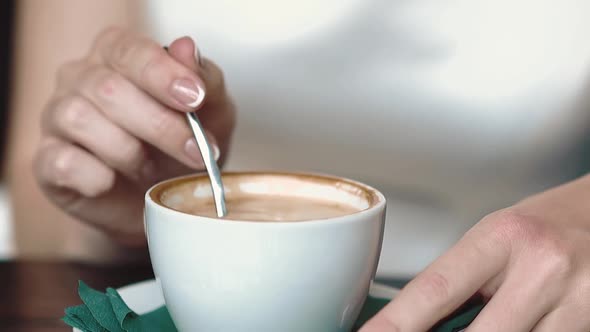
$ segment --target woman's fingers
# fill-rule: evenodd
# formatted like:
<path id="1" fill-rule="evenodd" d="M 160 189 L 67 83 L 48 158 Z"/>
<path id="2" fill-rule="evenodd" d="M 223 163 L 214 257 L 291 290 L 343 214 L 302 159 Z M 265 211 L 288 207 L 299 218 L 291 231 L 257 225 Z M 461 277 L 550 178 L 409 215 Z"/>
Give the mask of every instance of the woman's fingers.
<path id="1" fill-rule="evenodd" d="M 105 31 L 98 39 L 94 46 L 92 58 L 105 64 L 128 79 L 140 88 L 144 90 L 162 103 L 176 110 L 191 111 L 200 107 L 205 96 L 205 85 L 195 72 L 188 69 L 169 56 L 162 47 L 150 39 L 133 34 L 121 28 L 112 28 Z"/>
<path id="2" fill-rule="evenodd" d="M 189 69 L 195 72 L 199 69 L 200 63 L 200 55 L 194 42 L 191 38 L 186 36 L 177 39 L 172 42 L 168 47 L 167 51 L 170 56 L 177 61 Z"/>
<path id="3" fill-rule="evenodd" d="M 154 175 L 153 161 L 149 160 L 144 146 L 141 141 L 113 123 L 89 101 L 84 97 L 76 95 L 60 99 L 51 104 L 51 111 L 44 114 L 43 122 L 46 129 L 52 133 L 86 149 L 109 166 L 130 178 L 137 180 L 150 180 Z"/>
<path id="4" fill-rule="evenodd" d="M 102 162 L 88 152 L 74 145 L 52 137 L 45 137 L 41 145 L 35 164 L 35 173 L 41 185 L 48 193 L 49 197 L 57 199 L 61 196 L 61 192 L 65 189 L 73 191 L 85 197 L 97 197 L 109 191 L 113 187 L 115 180 L 115 172 Z"/>
<path id="5" fill-rule="evenodd" d="M 531 331 L 544 316 L 553 309 L 564 295 L 568 293 L 568 286 L 572 284 L 572 276 L 575 270 L 575 264 L 569 253 L 568 244 L 563 243 L 548 229 L 543 226 L 537 221 L 518 216 L 513 218 L 512 226 L 503 229 L 505 234 L 512 232 L 507 238 L 513 243 L 512 248 L 513 254 L 506 266 L 504 280 L 485 307 L 466 331 L 471 332 L 488 331 L 527 332 Z M 565 328 L 558 330 L 569 331 L 574 330 Z"/>
<path id="6" fill-rule="evenodd" d="M 99 55 L 98 59 L 72 62 L 60 70 L 60 85 L 69 87 L 67 92 L 57 95 L 60 100 L 76 99 L 78 94 L 90 101 L 103 115 L 108 120 L 128 134 L 157 148 L 190 168 L 202 169 L 204 165 L 191 133 L 184 115 L 164 105 L 171 102 L 162 101 L 163 95 L 157 85 L 162 83 L 167 76 L 182 75 L 198 79 L 196 63 L 194 57 L 194 42 L 188 37 L 181 38 L 172 44 L 173 51 L 180 50 L 188 51 L 180 61 L 169 55 L 152 41 L 118 29 L 112 29 L 102 35 L 94 46 Z M 216 107 L 215 111 L 203 112 L 199 116 L 207 130 L 215 136 L 224 138 L 220 143 L 227 148 L 225 136 L 229 136 L 233 126 L 235 116 L 233 107 Z M 78 136 L 74 138 L 68 137 L 90 150 L 110 165 L 128 176 L 149 172 L 153 167 L 148 164 L 141 168 L 141 152 L 134 151 L 138 144 L 131 144 L 129 148 L 136 159 L 121 166 L 120 157 L 112 161 Z M 149 70 L 170 72 L 153 82 L 148 81 L 138 81 L 137 67 L 143 63 Z M 86 115 L 72 110 L 64 112 L 66 116 L 55 115 L 66 121 L 76 117 L 83 119 Z M 216 84 L 212 87 L 213 96 L 219 95 L 223 85 Z M 158 65 L 144 64 L 151 62 L 153 58 Z M 75 128 L 69 128 L 67 132 L 79 131 Z M 131 61 L 131 53 L 137 60 Z M 214 146 L 214 150 L 220 150 L 219 146 Z M 211 82 L 223 80 L 217 78 Z"/>
<path id="7" fill-rule="evenodd" d="M 195 154 L 192 148 L 193 139 L 184 114 L 170 109 L 159 103 L 120 74 L 103 66 L 96 66 L 86 72 L 84 80 L 77 86 L 76 92 L 92 102 L 103 113 L 106 118 L 132 135 L 154 146 L 179 161 L 192 168 L 203 168 L 203 162 L 199 154 Z"/>
<path id="8" fill-rule="evenodd" d="M 421 273 L 400 292 L 398 296 L 364 326 L 360 331 L 367 332 L 396 331 L 425 331 L 432 327 L 435 323 L 451 313 L 472 296 L 487 282 L 501 271 L 509 257 L 507 250 L 488 237 L 482 236 L 482 232 L 476 230 L 467 233 L 463 239 Z"/>
<path id="9" fill-rule="evenodd" d="M 532 332 L 553 332 L 557 331 L 580 332 L 585 332 L 590 331 L 590 317 L 588 317 L 588 308 L 582 309 L 585 308 L 578 303 L 575 305 L 563 305 L 543 317 L 532 330 Z"/>
<path id="10" fill-rule="evenodd" d="M 494 331 L 513 332 L 529 332 L 550 308 L 554 301 L 557 295 L 547 287 L 549 276 L 544 276 L 538 273 L 534 274 L 530 272 L 535 270 L 530 266 L 522 266 L 518 267 L 510 274 L 479 315 L 470 325 L 466 332 Z"/>
<path id="11" fill-rule="evenodd" d="M 207 86 L 207 94 L 204 107 L 197 112 L 199 119 L 207 129 L 219 139 L 219 145 L 223 151 L 227 151 L 229 143 L 229 139 L 235 123 L 235 108 L 227 94 L 225 86 L 223 73 L 217 65 L 202 56 L 191 38 L 187 37 L 182 37 L 174 41 L 169 45 L 168 52 L 173 58 L 190 69 L 196 71 Z"/>
<path id="12" fill-rule="evenodd" d="M 125 244 L 142 245 L 145 239 L 141 222 L 143 211 L 142 193 L 152 184 L 160 179 L 179 175 L 204 167 L 200 152 L 188 125 L 184 112 L 200 110 L 205 98 L 205 82 L 200 78 L 201 68 L 195 70 L 194 63 L 185 64 L 169 55 L 156 42 L 120 29 L 114 28 L 106 31 L 96 40 L 90 53 L 84 58 L 64 64 L 58 71 L 57 86 L 51 102 L 43 113 L 43 137 L 35 160 L 35 173 L 39 183 L 49 198 L 68 213 L 111 234 Z M 225 152 L 234 122 L 233 108 L 228 108 L 229 102 L 221 101 L 202 112 L 212 115 L 203 123 L 217 159 L 220 155 L 220 144 Z M 195 47 L 191 39 L 184 38 L 180 45 Z M 194 59 L 194 54 L 184 60 Z"/>
<path id="13" fill-rule="evenodd" d="M 212 62 L 202 57 L 197 47 L 191 38 L 187 37 L 182 37 L 172 42 L 168 48 L 169 55 L 188 68 L 198 73 L 205 83 L 207 87 L 206 103 L 204 108 L 198 112 L 199 117 L 207 127 L 215 126 L 215 120 L 226 123 L 233 118 L 233 114 L 227 114 L 234 110 L 226 107 L 217 107 L 229 101 L 225 88 L 224 77 L 220 68 Z M 216 112 L 210 112 L 213 108 Z"/>
<path id="14" fill-rule="evenodd" d="M 577 241 L 579 232 L 568 232 L 566 238 L 561 228 L 533 215 L 523 214 L 513 209 L 506 209 L 489 215 L 468 232 L 458 244 L 436 261 L 400 292 L 398 296 L 369 322 L 363 331 L 426 331 L 456 308 L 476 292 L 480 291 L 491 297 L 485 308 L 470 326 L 468 332 L 505 331 L 509 332 L 550 331 L 587 331 L 590 320 L 580 310 L 575 316 L 560 310 L 567 306 L 573 311 L 583 305 L 590 295 L 590 284 L 585 273 L 581 282 L 577 278 L 580 274 L 580 250 L 586 253 L 587 240 Z M 568 321 L 558 321 L 568 317 Z"/>

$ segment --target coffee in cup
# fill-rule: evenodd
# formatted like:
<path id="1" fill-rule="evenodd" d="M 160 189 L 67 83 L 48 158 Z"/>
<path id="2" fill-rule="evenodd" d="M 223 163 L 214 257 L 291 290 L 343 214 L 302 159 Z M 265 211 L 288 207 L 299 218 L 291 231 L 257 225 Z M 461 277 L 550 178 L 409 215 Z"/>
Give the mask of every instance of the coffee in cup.
<path id="1" fill-rule="evenodd" d="M 361 309 L 376 271 L 381 245 L 385 213 L 385 197 L 375 189 L 351 180 L 323 175 L 288 173 L 224 173 L 223 181 L 228 201 L 228 218 L 220 219 L 215 217 L 209 181 L 206 175 L 184 177 L 161 182 L 147 192 L 145 218 L 149 249 L 156 278 L 161 285 L 167 307 L 178 329 L 184 331 L 349 331 Z"/>
<path id="2" fill-rule="evenodd" d="M 369 195 L 351 184 L 341 180 L 333 181 L 328 181 L 324 178 L 309 175 L 294 177 L 290 175 L 272 174 L 251 174 L 246 177 L 238 175 L 225 175 L 224 180 L 224 186 L 226 194 L 226 203 L 228 214 L 224 219 L 250 221 L 298 221 L 319 220 L 353 214 L 369 207 Z M 207 178 L 198 178 L 188 181 L 180 181 L 159 192 L 161 204 L 178 211 L 199 216 L 215 218 L 216 214 L 214 202 L 209 193 L 209 184 Z"/>

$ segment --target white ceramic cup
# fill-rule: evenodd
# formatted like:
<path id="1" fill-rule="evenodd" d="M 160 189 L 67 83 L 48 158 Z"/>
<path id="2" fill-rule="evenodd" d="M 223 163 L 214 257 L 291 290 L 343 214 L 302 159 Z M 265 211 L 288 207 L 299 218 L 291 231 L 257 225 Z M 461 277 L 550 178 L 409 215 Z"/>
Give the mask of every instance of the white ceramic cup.
<path id="1" fill-rule="evenodd" d="M 266 172 L 262 173 L 226 173 L 223 178 L 239 182 L 239 190 L 260 194 L 301 196 L 311 198 L 323 198 L 357 205 L 362 211 L 327 219 L 296 222 L 267 222 L 221 220 L 182 213 L 164 205 L 162 195 L 167 189 L 184 181 L 196 181 L 194 195 L 212 195 L 205 177 L 187 177 L 168 180 L 156 185 L 146 193 L 145 221 L 151 259 L 156 278 L 160 283 L 168 309 L 179 331 L 216 331 L 231 332 L 235 331 L 280 332 L 284 331 L 311 332 L 350 331 L 361 309 L 376 271 L 381 247 L 386 207 L 384 196 L 373 188 L 351 180 L 323 175 Z M 226 185 L 227 195 L 231 196 L 232 188 Z"/>

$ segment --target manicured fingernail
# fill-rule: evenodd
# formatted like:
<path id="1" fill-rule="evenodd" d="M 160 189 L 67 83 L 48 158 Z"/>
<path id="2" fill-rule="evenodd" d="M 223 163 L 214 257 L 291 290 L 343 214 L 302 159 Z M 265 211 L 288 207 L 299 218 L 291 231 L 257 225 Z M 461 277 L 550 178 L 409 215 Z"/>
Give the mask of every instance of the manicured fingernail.
<path id="1" fill-rule="evenodd" d="M 199 166 L 203 165 L 203 161 L 197 144 L 195 139 L 194 138 L 190 138 L 190 139 L 186 141 L 184 148 L 186 154 L 192 161 L 197 162 Z"/>
<path id="2" fill-rule="evenodd" d="M 215 160 L 218 161 L 220 157 L 220 150 L 218 146 L 216 145 L 212 145 L 213 155 Z"/>
<path id="3" fill-rule="evenodd" d="M 174 81 L 171 87 L 171 94 L 176 100 L 182 104 L 192 108 L 196 108 L 203 102 L 205 95 L 204 89 L 202 88 L 200 84 L 195 81 L 190 80 L 186 79 L 179 79 Z"/>
<path id="4" fill-rule="evenodd" d="M 196 163 L 196 166 L 202 166 L 204 165 L 202 157 L 199 148 L 195 139 L 191 137 L 185 144 L 185 152 L 190 159 Z M 210 142 L 210 144 L 213 154 L 214 160 L 218 160 L 220 156 L 220 151 L 219 147 L 215 144 Z"/>

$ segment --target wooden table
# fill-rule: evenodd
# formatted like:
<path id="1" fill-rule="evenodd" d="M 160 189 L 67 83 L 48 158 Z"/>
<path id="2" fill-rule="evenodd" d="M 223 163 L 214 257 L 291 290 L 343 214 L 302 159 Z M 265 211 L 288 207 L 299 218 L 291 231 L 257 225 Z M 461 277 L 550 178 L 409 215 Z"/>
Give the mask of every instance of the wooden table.
<path id="1" fill-rule="evenodd" d="M 101 290 L 107 287 L 120 287 L 127 284 L 153 278 L 153 273 L 150 266 L 98 266 L 78 264 L 34 262 L 0 262 L 0 331 L 21 332 L 58 332 L 73 331 L 61 321 L 65 307 L 82 303 L 77 294 L 77 280 L 83 280 L 92 287 Z"/>

